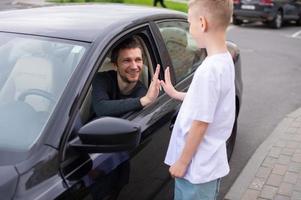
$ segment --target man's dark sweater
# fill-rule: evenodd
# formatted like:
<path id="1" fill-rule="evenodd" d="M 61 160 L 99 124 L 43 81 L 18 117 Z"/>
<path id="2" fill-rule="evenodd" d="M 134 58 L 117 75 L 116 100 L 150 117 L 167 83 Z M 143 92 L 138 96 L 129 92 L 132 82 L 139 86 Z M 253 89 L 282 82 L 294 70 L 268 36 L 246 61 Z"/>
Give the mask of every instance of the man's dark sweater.
<path id="1" fill-rule="evenodd" d="M 147 90 L 145 86 L 139 81 L 137 83 L 135 87 L 132 92 L 128 95 L 123 95 L 120 91 L 118 86 L 117 77 L 117 72 L 112 70 L 113 71 L 102 72 L 98 73 L 94 79 L 92 83 L 92 106 L 95 113 L 97 117 L 106 116 L 120 117 L 128 112 L 138 110 L 143 108 L 140 102 L 140 98 L 146 94 Z"/>

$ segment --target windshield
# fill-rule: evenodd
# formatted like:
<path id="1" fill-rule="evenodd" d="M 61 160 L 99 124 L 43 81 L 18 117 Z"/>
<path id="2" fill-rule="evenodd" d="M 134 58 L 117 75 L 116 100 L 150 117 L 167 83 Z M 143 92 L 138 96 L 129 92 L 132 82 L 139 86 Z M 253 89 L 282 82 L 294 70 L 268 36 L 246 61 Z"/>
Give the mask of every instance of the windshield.
<path id="1" fill-rule="evenodd" d="M 31 147 L 40 136 L 52 113 L 65 87 L 73 72 L 83 56 L 86 49 L 82 46 L 62 42 L 57 40 L 51 41 L 38 38 L 21 37 L 17 35 L 13 34 L 0 33 L 0 150 L 19 152 L 28 151 Z"/>

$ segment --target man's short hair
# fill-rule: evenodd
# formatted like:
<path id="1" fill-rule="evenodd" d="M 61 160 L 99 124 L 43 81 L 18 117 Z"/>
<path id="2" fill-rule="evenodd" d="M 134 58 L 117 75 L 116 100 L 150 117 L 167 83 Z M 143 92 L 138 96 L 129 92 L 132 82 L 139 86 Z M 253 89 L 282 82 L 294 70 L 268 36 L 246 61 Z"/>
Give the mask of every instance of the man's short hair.
<path id="1" fill-rule="evenodd" d="M 202 10 L 207 17 L 208 17 L 210 22 L 217 28 L 219 27 L 222 28 L 226 29 L 227 27 L 230 23 L 233 12 L 233 1 L 231 0 L 190 0 L 189 2 L 189 6 L 190 8 L 195 7 L 195 9 Z"/>
<path id="2" fill-rule="evenodd" d="M 136 36 L 135 36 L 128 38 L 124 40 L 115 47 L 114 48 L 112 51 L 111 56 L 111 62 L 113 63 L 117 63 L 119 52 L 121 50 L 126 49 L 130 49 L 139 48 L 141 50 L 141 54 L 143 52 L 142 49 L 142 47 L 139 41 Z"/>

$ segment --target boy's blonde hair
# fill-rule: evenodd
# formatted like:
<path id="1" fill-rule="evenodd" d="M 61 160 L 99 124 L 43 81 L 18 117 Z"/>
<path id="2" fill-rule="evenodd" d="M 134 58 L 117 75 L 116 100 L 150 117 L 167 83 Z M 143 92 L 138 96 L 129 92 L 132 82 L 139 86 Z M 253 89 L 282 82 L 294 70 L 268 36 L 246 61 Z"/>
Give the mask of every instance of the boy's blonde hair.
<path id="1" fill-rule="evenodd" d="M 189 0 L 189 5 L 188 3 L 189 8 L 193 8 L 197 11 L 200 10 L 202 14 L 206 16 L 210 24 L 216 28 L 219 28 L 226 29 L 227 27 L 230 23 L 233 12 L 233 4 L 232 0 Z"/>

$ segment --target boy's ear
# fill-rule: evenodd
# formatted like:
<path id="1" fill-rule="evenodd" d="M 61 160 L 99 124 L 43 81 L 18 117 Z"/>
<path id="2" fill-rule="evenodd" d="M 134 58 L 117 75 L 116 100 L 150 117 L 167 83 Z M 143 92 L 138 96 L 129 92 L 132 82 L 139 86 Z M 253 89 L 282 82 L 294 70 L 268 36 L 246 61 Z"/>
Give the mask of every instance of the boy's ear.
<path id="1" fill-rule="evenodd" d="M 206 32 L 208 28 L 208 24 L 206 18 L 204 16 L 200 16 L 200 18 L 201 28 L 202 32 Z"/>

